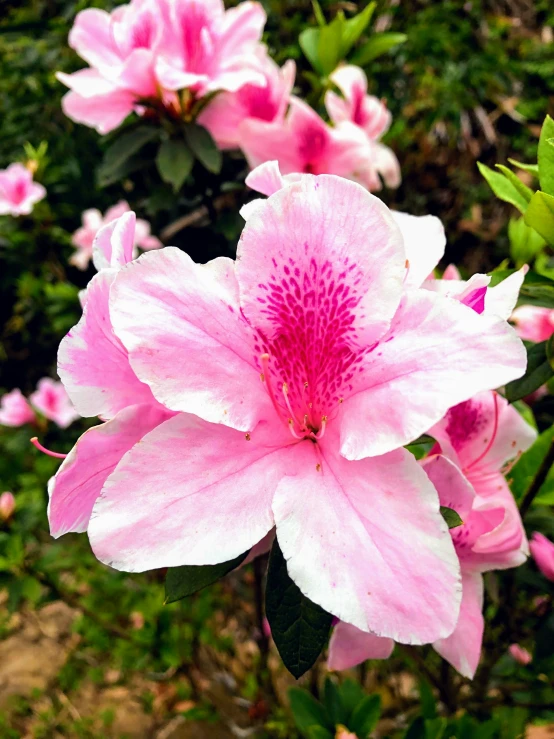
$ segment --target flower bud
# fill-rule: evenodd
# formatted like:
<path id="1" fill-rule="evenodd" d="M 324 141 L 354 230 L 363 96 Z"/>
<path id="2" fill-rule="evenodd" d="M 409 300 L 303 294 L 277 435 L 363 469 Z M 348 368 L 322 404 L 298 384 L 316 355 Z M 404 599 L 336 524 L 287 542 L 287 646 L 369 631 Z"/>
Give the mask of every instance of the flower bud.
<path id="1" fill-rule="evenodd" d="M 14 512 L 15 508 L 15 498 L 11 492 L 5 492 L 0 495 L 0 517 L 4 520 L 8 520 Z"/>
<path id="2" fill-rule="evenodd" d="M 512 644 L 509 648 L 509 652 L 513 659 L 517 662 L 522 665 L 528 665 L 532 660 L 532 656 L 529 651 L 522 647 L 518 644 Z"/>

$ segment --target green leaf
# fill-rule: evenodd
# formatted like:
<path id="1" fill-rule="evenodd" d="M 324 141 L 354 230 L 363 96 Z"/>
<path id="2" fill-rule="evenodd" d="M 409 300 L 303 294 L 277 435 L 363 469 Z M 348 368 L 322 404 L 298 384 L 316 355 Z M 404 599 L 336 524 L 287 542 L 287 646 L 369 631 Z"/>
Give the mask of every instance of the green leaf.
<path id="1" fill-rule="evenodd" d="M 356 707 L 366 696 L 366 695 L 360 684 L 351 679 L 346 679 L 339 687 L 341 698 L 347 717 L 346 724 L 349 724 L 348 720 Z"/>
<path id="2" fill-rule="evenodd" d="M 426 739 L 426 731 L 425 720 L 421 717 L 417 717 L 412 723 L 404 735 L 404 739 Z"/>
<path id="3" fill-rule="evenodd" d="M 291 709 L 296 726 L 300 731 L 305 732 L 312 726 L 320 726 L 329 729 L 334 728 L 323 705 L 313 697 L 310 693 L 303 689 L 292 687 L 288 692 Z"/>
<path id="4" fill-rule="evenodd" d="M 554 195 L 554 147 L 551 142 L 554 135 L 554 120 L 547 114 L 542 127 L 538 147 L 538 164 L 540 187 L 547 194 Z"/>
<path id="5" fill-rule="evenodd" d="M 527 351 L 527 368 L 524 376 L 507 384 L 505 390 L 506 397 L 510 403 L 525 397 L 536 390 L 550 379 L 554 374 L 546 355 L 546 342 L 530 345 Z"/>
<path id="6" fill-rule="evenodd" d="M 326 20 L 324 15 L 319 4 L 318 0 L 312 0 L 313 11 L 318 25 L 322 27 L 326 25 Z"/>
<path id="7" fill-rule="evenodd" d="M 524 282 L 520 290 L 520 304 L 530 304 L 550 308 L 554 308 L 554 281 L 545 276 L 532 271 L 529 271 L 525 277 Z"/>
<path id="8" fill-rule="evenodd" d="M 459 515 L 454 509 L 444 506 L 440 506 L 440 512 L 448 526 L 449 530 L 450 529 L 463 525 L 463 521 Z"/>
<path id="9" fill-rule="evenodd" d="M 327 712 L 333 725 L 342 724 L 346 723 L 348 717 L 344 708 L 339 690 L 336 684 L 331 677 L 327 676 L 324 685 L 324 704 Z"/>
<path id="10" fill-rule="evenodd" d="M 122 169 L 128 160 L 148 143 L 158 138 L 160 134 L 160 129 L 148 126 L 140 126 L 130 131 L 122 134 L 108 147 L 104 154 L 103 160 L 98 170 L 98 177 L 99 181 L 110 179 Z"/>
<path id="11" fill-rule="evenodd" d="M 317 48 L 317 54 L 320 67 L 324 76 L 328 76 L 335 70 L 341 58 L 341 42 L 343 34 L 345 21 L 343 12 L 341 10 L 330 24 L 318 30 L 319 37 Z"/>
<path id="12" fill-rule="evenodd" d="M 529 164 L 520 162 L 511 158 L 508 158 L 509 163 L 518 168 L 522 170 L 527 171 L 538 177 L 539 173 L 538 164 Z"/>
<path id="13" fill-rule="evenodd" d="M 525 222 L 539 233 L 550 245 L 554 245 L 554 197 L 544 192 L 538 191 L 533 195 L 525 213 Z"/>
<path id="14" fill-rule="evenodd" d="M 540 234 L 532 228 L 526 224 L 522 216 L 517 218 L 510 218 L 508 226 L 508 232 L 510 243 L 510 254 L 516 265 L 519 268 L 533 260 L 544 248 L 546 243 Z"/>
<path id="15" fill-rule="evenodd" d="M 276 539 L 270 553 L 266 590 L 266 612 L 275 644 L 287 669 L 297 678 L 304 674 L 315 663 L 327 640 L 333 617 L 302 594 L 300 590 L 288 575 L 286 563 Z"/>
<path id="16" fill-rule="evenodd" d="M 372 1 L 362 11 L 353 17 L 344 21 L 340 46 L 340 59 L 344 59 L 365 30 L 370 22 L 376 6 L 376 2 Z"/>
<path id="17" fill-rule="evenodd" d="M 168 139 L 162 143 L 158 151 L 156 159 L 156 164 L 162 180 L 172 186 L 175 192 L 179 191 L 187 177 L 191 172 L 194 162 L 194 158 L 189 148 L 183 140 Z"/>
<path id="18" fill-rule="evenodd" d="M 215 174 L 220 172 L 222 164 L 222 155 L 211 135 L 208 130 L 201 126 L 194 124 L 190 124 L 185 127 L 185 137 L 190 148 L 197 158 L 207 170 Z"/>
<path id="19" fill-rule="evenodd" d="M 240 565 L 246 558 L 248 551 L 229 561 L 214 565 L 192 566 L 186 565 L 168 569 L 165 582 L 165 604 L 173 603 L 198 591 L 214 583 Z"/>
<path id="20" fill-rule="evenodd" d="M 530 487 L 549 450 L 554 437 L 554 425 L 541 434 L 530 448 L 522 454 L 518 461 L 514 464 L 508 475 L 511 490 L 517 502 L 521 501 Z M 554 501 L 554 467 L 548 474 L 534 501 L 534 505 L 551 505 Z"/>
<path id="21" fill-rule="evenodd" d="M 425 722 L 426 735 L 426 739 L 441 739 L 444 733 L 447 726 L 447 719 L 442 717 L 431 719 L 427 719 Z"/>
<path id="22" fill-rule="evenodd" d="M 299 36 L 299 43 L 302 50 L 308 60 L 314 69 L 321 75 L 324 74 L 318 56 L 318 48 L 320 33 L 320 29 L 316 28 L 308 28 L 303 30 Z"/>
<path id="23" fill-rule="evenodd" d="M 407 40 L 408 36 L 402 33 L 384 32 L 382 33 L 374 33 L 362 48 L 357 51 L 353 57 L 352 63 L 361 66 L 365 66 L 378 57 L 384 54 L 393 48 L 403 43 Z"/>
<path id="24" fill-rule="evenodd" d="M 348 725 L 351 730 L 359 737 L 367 737 L 374 729 L 379 719 L 381 707 L 381 700 L 379 694 L 374 694 L 365 697 L 363 701 L 357 705 L 353 712 Z"/>
<path id="25" fill-rule="evenodd" d="M 518 178 L 516 174 L 512 172 L 509 168 L 501 164 L 495 164 L 496 168 L 500 170 L 512 184 L 519 192 L 526 201 L 526 203 L 530 201 L 534 193 L 534 191 L 526 185 Z"/>
<path id="26" fill-rule="evenodd" d="M 333 734 L 332 732 L 320 726 L 313 726 L 308 729 L 307 734 L 308 739 L 333 739 Z"/>
<path id="27" fill-rule="evenodd" d="M 435 697 L 431 688 L 427 681 L 423 679 L 419 681 L 419 689 L 421 709 L 421 715 L 426 719 L 432 719 L 437 716 L 436 703 Z"/>
<path id="28" fill-rule="evenodd" d="M 525 213 L 527 206 L 527 201 L 509 179 L 502 174 L 496 172 L 480 162 L 477 165 L 481 174 L 486 180 L 496 196 L 502 200 L 511 204 L 517 208 L 521 213 Z"/>

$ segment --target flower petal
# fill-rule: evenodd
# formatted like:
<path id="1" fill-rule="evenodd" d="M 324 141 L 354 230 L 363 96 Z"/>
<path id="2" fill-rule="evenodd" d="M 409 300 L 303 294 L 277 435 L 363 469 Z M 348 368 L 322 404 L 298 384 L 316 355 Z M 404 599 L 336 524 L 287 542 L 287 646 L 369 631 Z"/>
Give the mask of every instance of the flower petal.
<path id="1" fill-rule="evenodd" d="M 146 434 L 172 415 L 159 406 L 145 405 L 136 405 L 121 410 L 112 420 L 88 430 L 80 438 L 49 483 L 50 497 L 48 511 L 51 535 L 56 538 L 70 531 L 79 532 L 86 531 L 94 503 L 99 495 L 105 481 L 119 462 L 124 454 Z"/>
<path id="2" fill-rule="evenodd" d="M 389 332 L 366 358 L 363 373 L 358 376 L 359 390 L 347 399 L 342 407 L 341 432 L 342 453 L 349 459 L 381 454 L 411 442 L 444 416 L 448 409 L 482 391 L 498 387 L 522 375 L 526 366 L 526 351 L 510 325 L 496 317 L 477 313 L 457 301 L 423 290 L 406 292 Z"/>
<path id="3" fill-rule="evenodd" d="M 386 659 L 390 657 L 394 649 L 395 643 L 393 639 L 378 636 L 362 631 L 354 626 L 341 621 L 334 627 L 329 644 L 329 653 L 327 661 L 327 665 L 330 670 L 345 670 L 356 666 L 370 659 Z"/>
<path id="4" fill-rule="evenodd" d="M 463 676 L 472 679 L 476 671 L 480 659 L 484 626 L 484 621 L 482 613 L 483 601 L 483 577 L 479 574 L 462 573 L 463 596 L 458 623 L 454 631 L 449 637 L 436 641 L 433 645 L 434 649 L 458 671 Z"/>
<path id="5" fill-rule="evenodd" d="M 433 271 L 445 253 L 446 237 L 442 223 L 437 217 L 429 215 L 419 217 L 396 211 L 391 212 L 402 233 L 408 266 L 408 272 L 405 283 L 405 287 L 420 287 Z"/>
<path id="6" fill-rule="evenodd" d="M 131 364 L 140 379 L 149 385 L 157 399 L 172 410 L 193 413 L 211 422 L 225 424 L 243 431 L 252 430 L 260 418 L 273 410 L 255 364 L 256 356 L 251 330 L 240 311 L 234 264 L 230 259 L 220 257 L 207 265 L 196 264 L 184 252 L 170 246 L 159 251 L 146 253 L 119 273 L 112 290 L 111 311 L 115 332 L 129 351 Z"/>
<path id="7" fill-rule="evenodd" d="M 81 320 L 66 336 L 61 342 L 58 354 L 58 373 L 75 408 L 83 416 L 99 416 L 110 419 L 120 410 L 130 405 L 155 402 L 150 389 L 138 379 L 131 368 L 126 350 L 113 332 L 109 310 L 110 289 L 115 278 L 115 271 L 107 270 L 96 275 L 89 284 L 86 293 L 86 302 Z"/>
<path id="8" fill-rule="evenodd" d="M 312 461 L 293 477 L 288 475 L 278 484 L 273 503 L 278 540 L 286 560 L 289 574 L 306 596 L 337 617 L 362 629 L 403 642 L 417 644 L 428 642 L 450 634 L 456 623 L 460 598 L 459 565 L 447 527 L 440 514 L 437 492 L 411 454 L 405 450 L 398 450 L 382 457 L 350 462 L 333 452 L 337 442 L 334 438 L 329 444 L 317 444 L 323 455 L 320 462 L 314 449 Z"/>
<path id="9" fill-rule="evenodd" d="M 471 484 L 456 465 L 444 455 L 432 455 L 420 463 L 439 494 L 440 505 L 454 509 L 464 521 L 471 511 L 475 497 L 475 492 Z"/>

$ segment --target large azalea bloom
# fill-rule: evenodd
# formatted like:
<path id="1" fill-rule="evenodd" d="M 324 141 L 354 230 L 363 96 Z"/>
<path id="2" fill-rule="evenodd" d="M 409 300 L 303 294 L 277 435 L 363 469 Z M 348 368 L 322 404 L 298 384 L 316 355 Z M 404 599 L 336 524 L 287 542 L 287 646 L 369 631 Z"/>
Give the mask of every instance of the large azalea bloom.
<path id="1" fill-rule="evenodd" d="M 519 513 L 501 470 L 507 462 L 529 447 L 537 434 L 507 402 L 495 393 L 483 393 L 453 408 L 431 432 L 441 440 L 441 449 L 449 456 L 433 455 L 421 464 L 438 491 L 441 504 L 457 511 L 464 524 L 450 531 L 462 572 L 462 602 L 457 625 L 451 636 L 435 641 L 433 648 L 464 676 L 472 678 L 479 663 L 484 628 L 482 572 L 519 566 L 529 554 L 529 548 Z M 338 670 L 350 668 L 368 659 L 383 659 L 389 657 L 394 647 L 394 641 L 362 632 L 349 624 L 339 623 L 335 629 L 330 642 L 329 667 Z"/>
<path id="2" fill-rule="evenodd" d="M 405 290 L 406 259 L 402 236 L 387 207 L 357 184 L 333 176 L 308 176 L 287 186 L 254 208 L 241 237 L 235 262 L 223 257 L 201 266 L 173 247 L 146 254 L 116 272 L 109 296 L 109 320 L 138 380 L 147 386 L 160 404 L 178 414 L 154 428 L 126 453 L 106 481 L 94 507 L 87 531 L 97 557 L 117 568 L 136 572 L 166 566 L 212 564 L 232 559 L 258 543 L 274 526 L 291 576 L 306 595 L 334 615 L 363 629 L 411 643 L 432 641 L 450 634 L 456 623 L 460 596 L 459 566 L 432 483 L 410 453 L 400 448 L 437 422 L 449 408 L 485 388 L 497 386 L 523 374 L 526 352 L 511 326 L 494 316 L 480 315 L 459 302 L 424 290 Z M 79 386 L 82 404 L 86 405 L 84 356 L 65 363 L 65 382 Z"/>

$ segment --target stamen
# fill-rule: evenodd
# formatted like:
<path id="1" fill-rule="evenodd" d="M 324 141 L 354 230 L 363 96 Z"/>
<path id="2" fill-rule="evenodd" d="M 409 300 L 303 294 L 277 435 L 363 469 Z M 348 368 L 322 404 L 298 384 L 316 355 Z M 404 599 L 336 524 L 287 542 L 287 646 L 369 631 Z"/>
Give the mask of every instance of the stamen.
<path id="1" fill-rule="evenodd" d="M 495 440 L 497 434 L 498 428 L 498 418 L 499 414 L 498 405 L 498 397 L 496 393 L 494 393 L 494 424 L 493 429 L 490 440 L 486 446 L 485 450 L 474 460 L 466 467 L 466 471 L 467 470 L 475 466 L 479 462 L 487 455 L 491 448 Z"/>
<path id="2" fill-rule="evenodd" d="M 55 458 L 64 459 L 69 455 L 61 453 L 51 451 L 47 449 L 39 442 L 37 437 L 30 438 L 30 442 L 40 451 L 47 455 Z"/>
<path id="3" fill-rule="evenodd" d="M 321 426 L 317 433 L 315 434 L 315 438 L 318 439 L 322 439 L 325 433 L 326 425 L 328 419 L 326 415 L 323 415 L 321 421 Z"/>
<path id="4" fill-rule="evenodd" d="M 304 427 L 313 426 L 311 411 L 312 407 L 312 403 L 308 402 L 307 393 L 309 385 L 307 381 L 303 383 L 302 399 L 307 413 L 304 417 Z"/>
<path id="5" fill-rule="evenodd" d="M 298 419 L 291 406 L 290 401 L 288 395 L 288 387 L 287 383 L 283 383 L 282 388 L 286 406 L 291 416 L 299 427 L 302 430 L 302 425 Z"/>
<path id="6" fill-rule="evenodd" d="M 299 435 L 296 431 L 294 427 L 294 422 L 292 418 L 288 418 L 288 426 L 291 433 L 294 438 L 299 439 L 303 439 L 304 437 L 303 435 Z"/>

